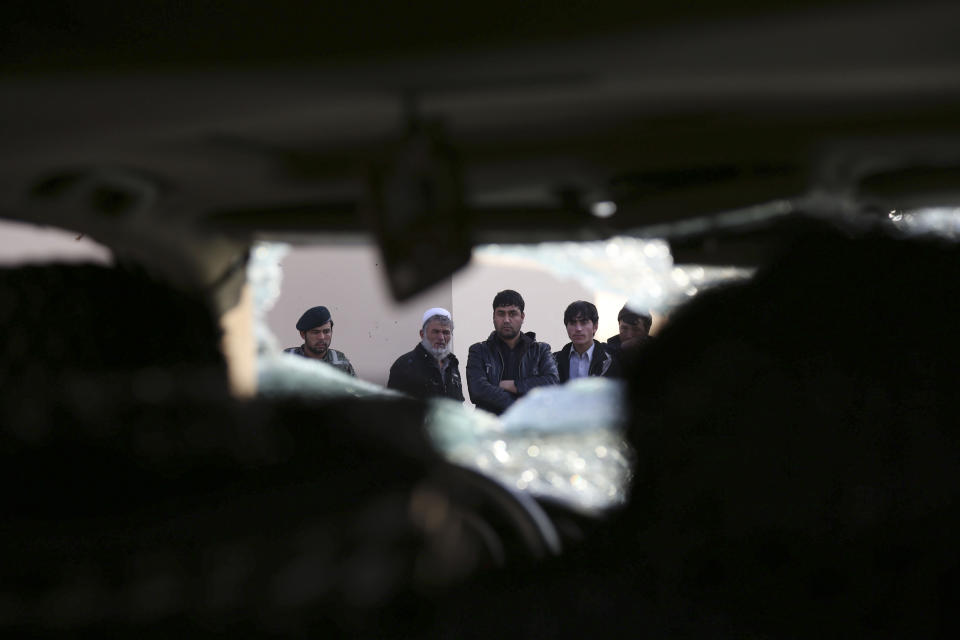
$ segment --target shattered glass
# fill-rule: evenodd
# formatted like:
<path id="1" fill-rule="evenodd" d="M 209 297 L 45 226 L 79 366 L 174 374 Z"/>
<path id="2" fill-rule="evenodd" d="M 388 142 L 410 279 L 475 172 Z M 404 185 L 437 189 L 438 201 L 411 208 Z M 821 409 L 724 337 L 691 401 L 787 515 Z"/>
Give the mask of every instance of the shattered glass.
<path id="1" fill-rule="evenodd" d="M 960 240 L 960 208 L 952 207 L 940 207 L 911 210 L 894 210 L 889 212 L 888 218 L 893 225 L 901 231 L 909 235 L 916 235 L 935 234 L 953 240 Z"/>
<path id="2" fill-rule="evenodd" d="M 644 239 L 621 236 L 604 241 L 543 243 L 536 245 L 490 245 L 476 249 L 475 253 L 481 256 L 502 257 L 530 261 L 541 265 L 556 275 L 577 280 L 588 289 L 606 292 L 626 297 L 629 308 L 666 313 L 708 287 L 734 280 L 744 279 L 752 276 L 752 270 L 739 268 L 706 267 L 697 265 L 675 265 L 667 242 L 659 239 Z"/>
<path id="3" fill-rule="evenodd" d="M 633 453 L 625 438 L 625 383 L 597 377 L 576 380 L 564 385 L 537 388 L 518 400 L 500 417 L 481 410 L 465 411 L 460 403 L 444 399 L 432 400 L 426 427 L 440 450 L 453 462 L 480 471 L 515 489 L 558 501 L 586 513 L 594 513 L 625 505 L 627 501 Z"/>
<path id="4" fill-rule="evenodd" d="M 518 400 L 501 417 L 446 399 L 430 400 L 426 428 L 440 451 L 454 463 L 482 472 L 511 488 L 558 501 L 585 513 L 595 513 L 627 503 L 633 453 L 623 435 L 626 424 L 625 383 L 601 378 L 587 378 L 556 386 L 538 388 Z M 474 250 L 479 254 L 533 260 L 561 276 L 574 277 L 590 289 L 615 293 L 628 297 L 630 306 L 642 309 L 666 310 L 713 284 L 749 276 L 749 271 L 674 265 L 668 246 L 664 241 L 619 237 L 607 241 L 582 243 L 546 243 L 536 246 L 487 246 Z M 392 390 L 348 376 L 334 368 L 282 352 L 264 319 L 279 297 L 282 273 L 278 263 L 289 250 L 288 245 L 261 243 L 255 247 L 250 261 L 248 279 L 254 291 L 259 393 L 272 396 L 301 395 L 323 398 L 397 395 Z"/>

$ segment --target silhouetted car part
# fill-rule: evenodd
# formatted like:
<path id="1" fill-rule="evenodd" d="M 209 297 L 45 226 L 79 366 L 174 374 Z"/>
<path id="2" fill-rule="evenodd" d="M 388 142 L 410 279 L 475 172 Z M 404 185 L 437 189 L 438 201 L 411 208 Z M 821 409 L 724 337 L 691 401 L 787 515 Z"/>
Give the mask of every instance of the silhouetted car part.
<path id="1" fill-rule="evenodd" d="M 4 486 L 0 598 L 15 605 L 0 611 L 0 627 L 11 633 L 123 633 L 252 629 L 263 633 L 300 632 L 329 625 L 374 635 L 383 625 L 418 624 L 417 618 L 403 622 L 402 598 L 425 598 L 477 573 L 554 556 L 561 551 L 561 538 L 536 501 L 475 472 L 449 466 L 433 449 L 422 428 L 424 404 L 404 398 L 315 402 L 298 401 L 236 400 L 227 391 L 223 359 L 216 348 L 217 326 L 202 300 L 179 293 L 137 271 L 103 267 L 54 265 L 0 270 L 0 324 L 8 337 L 0 364 L 0 473 Z"/>
<path id="2" fill-rule="evenodd" d="M 80 230 L 172 277 L 209 287 L 241 260 L 253 235 L 349 234 L 377 231 L 396 296 L 410 296 L 464 262 L 469 243 L 603 237 L 653 226 L 665 235 L 684 234 L 687 219 L 805 197 L 804 210 L 873 212 L 955 202 L 960 130 L 960 55 L 952 28 L 960 19 L 955 3 L 847 1 L 779 4 L 720 2 L 696 9 L 648 3 L 597 10 L 584 6 L 556 12 L 510 6 L 507 31 L 487 4 L 463 21 L 431 2 L 417 9 L 385 10 L 391 25 L 347 9 L 330 16 L 307 3 L 284 2 L 270 9 L 237 8 L 227 22 L 207 8 L 189 12 L 187 32 L 175 21 L 185 10 L 167 2 L 137 11 L 63 4 L 53 24 L 17 6 L 4 23 L 0 115 L 5 143 L 0 155 L 0 215 Z M 697 262 L 727 260 L 707 243 L 690 244 Z M 616 215 L 599 219 L 590 213 L 597 202 L 615 203 Z M 431 270 L 426 265 L 418 237 L 432 246 Z M 406 36 L 394 26 L 417 24 Z"/>
<path id="3" fill-rule="evenodd" d="M 674 237 L 697 262 L 759 262 L 805 236 L 798 212 L 834 219 L 878 217 L 919 204 L 956 204 L 960 114 L 960 56 L 956 3 L 845 2 L 680 4 L 634 4 L 622 11 L 511 6 L 440 18 L 436 6 L 384 8 L 386 26 L 372 20 L 368 9 L 280 2 L 272 16 L 246 2 L 228 12 L 185 5 L 13 5 L 1 23 L 0 215 L 84 232 L 188 291 L 203 291 L 216 311 L 231 307 L 252 237 L 315 234 L 334 242 L 377 226 L 392 267 L 418 258 L 390 238 L 414 235 L 429 219 L 404 220 L 404 194 L 452 218 L 432 221 L 475 242 L 606 237 L 624 231 Z M 520 629 L 525 636 L 594 633 L 612 619 L 631 625 L 624 635 L 650 630 L 705 636 L 954 633 L 957 588 L 953 374 L 957 317 L 951 292 L 955 248 L 940 269 L 926 264 L 921 282 L 948 289 L 922 306 L 906 329 L 881 277 L 914 269 L 910 251 L 892 250 L 875 270 L 808 280 L 826 245 L 839 264 L 854 254 L 828 241 L 803 244 L 781 270 L 788 284 L 747 290 L 739 307 L 721 293 L 696 308 L 656 347 L 673 374 L 637 371 L 637 381 L 675 381 L 647 408 L 660 423 L 633 425 L 645 469 L 633 508 L 578 551 L 536 570 L 495 574 L 461 599 L 425 603 L 404 589 L 385 605 L 384 558 L 377 549 L 398 544 L 403 567 L 429 544 L 404 515 L 408 494 L 392 490 L 400 470 L 413 486 L 428 475 L 403 434 L 367 436 L 337 426 L 380 429 L 382 415 L 364 402 L 339 409 L 210 403 L 208 387 L 170 368 L 79 373 L 78 382 L 37 354 L 29 376 L 3 369 L 6 510 L 2 612 L 7 630 L 33 633 L 317 632 L 444 631 L 455 637 Z M 810 479 L 830 486 L 806 507 L 823 508 L 838 537 L 778 525 L 800 513 L 761 472 L 772 458 L 748 455 L 756 442 L 793 461 L 772 423 L 739 448 L 724 431 L 745 413 L 772 419 L 786 406 L 827 431 L 782 479 L 789 495 L 807 495 Z M 810 316 L 827 335 L 832 311 L 813 308 L 827 281 L 838 309 L 851 302 L 845 291 L 872 292 L 840 324 L 854 342 L 832 341 L 793 351 L 795 334 L 810 338 Z M 438 124 L 425 168 L 398 167 L 412 117 Z M 311 443 L 271 466 L 270 448 L 233 449 L 272 430 L 291 429 Z M 846 392 L 868 400 L 890 439 L 874 440 Z M 796 373 L 775 365 L 803 364 L 810 389 L 838 388 L 830 403 L 782 381 Z M 386 165 L 401 179 L 392 197 L 374 198 L 371 173 Z M 400 296 L 419 290 L 439 274 L 413 268 L 396 283 Z M 462 237 L 434 246 L 444 271 L 463 259 Z M 831 447 L 846 433 L 890 454 L 861 458 L 858 447 Z M 878 380 L 918 429 L 903 433 Z M 744 474 L 773 510 L 757 510 L 742 482 Z M 494 549 L 485 527 L 470 525 L 479 549 Z M 37 341 L 44 349 L 63 350 L 54 327 Z M 590 215 L 596 201 L 618 205 L 610 219 Z M 327 437 L 351 455 L 328 461 Z M 744 385 L 765 403 L 735 402 Z M 516 540 L 529 540 L 532 516 L 523 518 Z M 302 520 L 305 502 L 315 504 L 320 521 Z M 917 483 L 888 482 L 909 466 Z M 824 453 L 832 453 L 830 473 L 815 474 Z M 908 277 L 898 294 L 923 288 Z M 322 582 L 330 565 L 343 581 Z M 105 355 L 131 353 L 126 340 Z M 718 309 L 726 330 L 715 340 Z M 939 250 L 910 243 L 928 258 Z M 239 550 L 222 542 L 239 533 Z M 753 218 L 759 205 L 776 215 Z M 922 334 L 929 317 L 940 330 Z"/>

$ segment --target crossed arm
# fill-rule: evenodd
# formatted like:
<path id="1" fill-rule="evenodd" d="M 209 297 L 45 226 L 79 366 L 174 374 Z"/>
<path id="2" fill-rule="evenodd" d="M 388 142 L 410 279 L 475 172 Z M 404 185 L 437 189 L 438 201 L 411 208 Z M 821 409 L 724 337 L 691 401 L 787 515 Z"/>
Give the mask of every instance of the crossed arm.
<path id="1" fill-rule="evenodd" d="M 548 344 L 539 342 L 535 347 L 539 349 L 535 371 L 536 375 L 524 376 L 518 380 L 499 380 L 495 383 L 491 381 L 481 350 L 483 346 L 479 343 L 470 347 L 466 368 L 468 389 L 471 402 L 479 406 L 490 407 L 502 412 L 514 402 L 518 396 L 526 394 L 532 388 L 560 383 L 556 365 Z"/>
<path id="2" fill-rule="evenodd" d="M 539 350 L 536 371 L 537 375 L 527 376 L 515 382 L 519 395 L 524 395 L 534 388 L 540 386 L 559 384 L 559 376 L 556 361 L 552 354 L 550 345 L 543 342 L 539 342 L 535 344 Z"/>
<path id="3" fill-rule="evenodd" d="M 517 396 L 500 386 L 500 381 L 494 383 L 489 380 L 487 374 L 487 366 L 481 352 L 482 346 L 480 342 L 471 346 L 469 350 L 466 368 L 468 391 L 471 401 L 479 407 L 492 408 L 500 412 L 504 410 L 514 402 Z"/>

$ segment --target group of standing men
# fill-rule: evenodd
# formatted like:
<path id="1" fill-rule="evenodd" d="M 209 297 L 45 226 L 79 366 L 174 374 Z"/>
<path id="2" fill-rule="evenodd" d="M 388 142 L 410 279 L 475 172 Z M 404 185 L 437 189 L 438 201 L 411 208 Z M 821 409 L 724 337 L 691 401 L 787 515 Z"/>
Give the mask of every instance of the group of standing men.
<path id="1" fill-rule="evenodd" d="M 525 303 L 520 294 L 512 289 L 496 293 L 493 302 L 493 331 L 485 341 L 474 343 L 469 349 L 466 370 L 469 398 L 477 407 L 499 415 L 518 399 L 536 387 L 563 383 L 571 379 L 592 376 L 620 377 L 622 353 L 646 338 L 651 325 L 651 316 L 632 312 L 624 306 L 618 317 L 620 332 L 603 344 L 595 339 L 598 323 L 597 306 L 585 301 L 575 301 L 566 308 L 563 319 L 571 342 L 553 354 L 548 343 L 537 341 L 534 332 L 522 332 Z M 419 343 L 413 350 L 400 356 L 391 367 L 387 386 L 417 398 L 444 397 L 464 401 L 458 360 L 449 348 L 455 326 L 450 311 L 435 306 L 422 315 Z M 344 353 L 331 348 L 333 321 L 327 308 L 320 306 L 306 311 L 296 325 L 304 341 L 303 346 L 286 349 L 288 353 L 321 360 L 351 375 L 357 375 Z"/>

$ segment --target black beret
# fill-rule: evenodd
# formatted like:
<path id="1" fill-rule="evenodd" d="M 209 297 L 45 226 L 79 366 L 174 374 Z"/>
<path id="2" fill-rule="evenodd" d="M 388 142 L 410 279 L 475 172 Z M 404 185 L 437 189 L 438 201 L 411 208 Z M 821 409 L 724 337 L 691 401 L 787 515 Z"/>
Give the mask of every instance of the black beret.
<path id="1" fill-rule="evenodd" d="M 331 320 L 331 315 L 328 309 L 323 306 L 318 306 L 309 309 L 301 316 L 296 325 L 297 331 L 307 331 L 316 327 L 322 325 Z"/>

